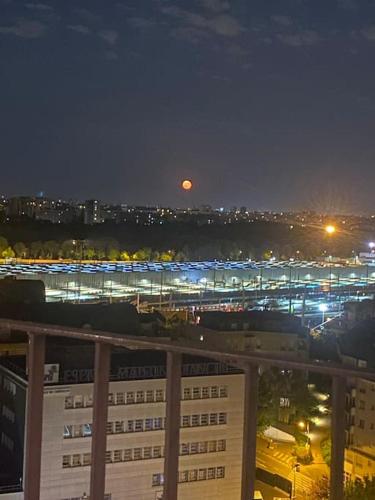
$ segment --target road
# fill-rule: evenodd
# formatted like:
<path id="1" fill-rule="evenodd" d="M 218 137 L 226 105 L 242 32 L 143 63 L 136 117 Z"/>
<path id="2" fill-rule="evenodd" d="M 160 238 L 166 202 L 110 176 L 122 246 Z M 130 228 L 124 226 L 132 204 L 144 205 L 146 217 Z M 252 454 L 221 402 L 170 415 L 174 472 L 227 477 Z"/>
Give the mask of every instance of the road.
<path id="1" fill-rule="evenodd" d="M 296 460 L 292 453 L 292 446 L 288 444 L 279 443 L 270 448 L 267 447 L 268 442 L 264 439 L 258 437 L 257 444 L 257 466 L 270 472 L 275 473 L 290 480 L 293 485 L 295 481 L 296 500 L 308 500 L 310 491 L 315 479 L 320 476 L 327 473 L 327 466 L 322 464 L 306 466 L 301 466 L 299 472 L 294 472 L 293 467 Z M 274 496 L 283 497 L 284 496 L 280 494 Z M 285 494 L 285 497 L 289 496 Z"/>

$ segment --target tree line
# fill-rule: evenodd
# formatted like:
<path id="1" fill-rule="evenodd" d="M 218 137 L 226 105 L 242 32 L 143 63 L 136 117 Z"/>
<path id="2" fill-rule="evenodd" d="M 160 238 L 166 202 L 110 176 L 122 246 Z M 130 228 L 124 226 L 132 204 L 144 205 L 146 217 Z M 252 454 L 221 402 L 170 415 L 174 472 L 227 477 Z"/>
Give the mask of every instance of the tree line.
<path id="1" fill-rule="evenodd" d="M 185 260 L 185 255 L 181 252 L 177 252 L 173 250 L 159 251 L 146 247 L 137 250 L 132 252 L 121 248 L 117 241 L 85 241 L 67 240 L 60 242 L 55 240 L 39 241 L 34 241 L 27 245 L 23 242 L 17 242 L 12 245 L 10 245 L 6 238 L 0 236 L 0 257 L 4 259 L 33 259 L 57 260 L 61 259 L 74 260 L 97 260 L 120 261 L 160 261 L 165 262 Z"/>

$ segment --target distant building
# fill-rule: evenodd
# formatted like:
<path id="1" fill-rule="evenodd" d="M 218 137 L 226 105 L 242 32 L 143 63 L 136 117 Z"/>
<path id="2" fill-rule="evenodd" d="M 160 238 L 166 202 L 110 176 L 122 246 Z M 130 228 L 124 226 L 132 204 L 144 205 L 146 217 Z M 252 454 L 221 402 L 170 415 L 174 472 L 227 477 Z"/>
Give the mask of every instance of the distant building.
<path id="1" fill-rule="evenodd" d="M 366 476 L 375 476 L 375 381 L 358 378 L 349 380 L 347 395 L 347 423 L 346 440 L 347 444 L 346 461 L 346 471 L 353 479 L 357 477 L 362 479 Z M 375 369 L 375 319 L 368 319 L 360 322 L 356 326 L 341 336 L 338 341 L 339 354 L 343 363 L 361 368 Z"/>
<path id="2" fill-rule="evenodd" d="M 96 224 L 102 222 L 100 201 L 96 200 L 92 199 L 93 200 L 87 200 L 84 205 L 84 223 L 90 225 Z"/>

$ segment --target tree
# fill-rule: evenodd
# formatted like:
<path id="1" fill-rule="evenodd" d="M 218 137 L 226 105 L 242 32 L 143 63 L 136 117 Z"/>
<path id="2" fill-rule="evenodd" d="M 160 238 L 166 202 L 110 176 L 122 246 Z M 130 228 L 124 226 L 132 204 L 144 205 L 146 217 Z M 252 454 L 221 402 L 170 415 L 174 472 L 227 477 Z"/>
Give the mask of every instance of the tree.
<path id="1" fill-rule="evenodd" d="M 48 240 L 50 241 L 46 241 L 43 245 L 43 249 L 44 257 L 48 258 L 49 259 L 53 259 L 57 257 L 59 252 L 59 245 L 56 241 L 52 240 Z"/>
<path id="2" fill-rule="evenodd" d="M 9 247 L 8 242 L 6 238 L 0 236 L 0 254 L 3 254 L 1 253 Z"/>
<path id="3" fill-rule="evenodd" d="M 150 248 L 142 248 L 135 252 L 132 257 L 134 261 L 148 261 L 151 259 L 152 251 Z"/>
<path id="4" fill-rule="evenodd" d="M 109 248 L 107 251 L 107 256 L 110 261 L 117 261 L 119 258 L 120 253 L 118 249 L 116 248 Z"/>
<path id="5" fill-rule="evenodd" d="M 362 480 L 357 479 L 357 480 L 348 482 L 345 486 L 344 496 L 344 500 L 373 500 L 375 497 L 375 477 L 370 478 L 366 477 Z M 329 500 L 330 486 L 328 476 L 323 476 L 322 478 L 314 483 L 310 491 L 309 499 L 314 500 Z"/>
<path id="6" fill-rule="evenodd" d="M 120 260 L 125 261 L 130 261 L 131 259 L 131 257 L 127 251 L 123 250 L 122 252 L 121 250 L 120 256 Z"/>
<path id="7" fill-rule="evenodd" d="M 23 242 L 18 242 L 13 246 L 16 256 L 19 258 L 26 258 L 28 253 L 28 250 L 26 246 Z"/>
<path id="8" fill-rule="evenodd" d="M 40 241 L 35 241 L 31 243 L 30 251 L 30 255 L 33 259 L 37 259 L 41 257 L 42 256 L 43 246 L 42 242 Z"/>
<path id="9" fill-rule="evenodd" d="M 8 259 L 13 258 L 15 257 L 15 253 L 12 247 L 8 246 L 7 248 L 2 251 L 2 256 L 4 259 Z"/>

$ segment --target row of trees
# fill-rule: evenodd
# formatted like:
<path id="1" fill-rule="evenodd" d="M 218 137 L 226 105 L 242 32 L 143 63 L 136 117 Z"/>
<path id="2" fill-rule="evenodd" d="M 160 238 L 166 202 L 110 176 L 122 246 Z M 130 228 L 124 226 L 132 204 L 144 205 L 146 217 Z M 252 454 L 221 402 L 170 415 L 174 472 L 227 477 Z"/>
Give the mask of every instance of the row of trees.
<path id="1" fill-rule="evenodd" d="M 343 500 L 371 500 L 375 499 L 375 477 L 370 478 L 366 478 L 363 480 L 356 480 L 356 481 L 347 483 L 345 487 L 344 498 Z M 314 500 L 329 500 L 330 496 L 330 483 L 328 477 L 324 476 L 323 478 L 315 482 L 309 494 L 309 499 Z"/>
<path id="2" fill-rule="evenodd" d="M 6 259 L 18 258 L 21 259 L 59 259 L 82 260 L 139 261 L 148 261 L 152 260 L 168 262 L 174 260 L 185 260 L 184 254 L 173 250 L 163 251 L 155 251 L 150 248 L 142 248 L 133 252 L 122 249 L 116 240 L 88 241 L 67 240 L 60 242 L 54 240 L 40 241 L 35 241 L 28 245 L 19 241 L 11 246 L 4 237 L 0 237 L 0 257 Z"/>

